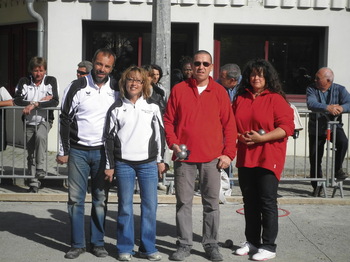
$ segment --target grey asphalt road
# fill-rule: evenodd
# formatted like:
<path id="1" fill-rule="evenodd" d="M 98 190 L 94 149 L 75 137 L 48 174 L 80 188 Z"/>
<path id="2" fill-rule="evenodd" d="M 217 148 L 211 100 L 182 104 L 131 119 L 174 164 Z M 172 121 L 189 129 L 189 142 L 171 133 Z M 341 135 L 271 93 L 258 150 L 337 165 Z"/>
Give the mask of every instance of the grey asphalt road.
<path id="1" fill-rule="evenodd" d="M 348 205 L 321 204 L 280 204 L 279 233 L 277 241 L 277 257 L 270 261 L 281 262 L 350 262 L 350 251 L 349 247 L 350 237 L 350 209 Z M 69 248 L 69 222 L 65 202 L 0 202 L 0 261 L 5 262 L 44 261 L 70 261 L 64 258 L 64 254 Z M 243 207 L 241 203 L 228 203 L 221 206 L 220 242 L 225 242 L 226 238 L 233 240 L 234 245 L 233 249 L 225 248 L 220 249 L 226 261 L 250 261 L 248 256 L 239 257 L 232 254 L 234 249 L 238 247 L 244 240 L 244 217 L 241 213 Z M 169 261 L 169 255 L 175 250 L 175 204 L 160 204 L 158 210 L 157 246 L 163 257 L 162 261 Z M 97 260 L 107 262 L 116 260 L 115 238 L 117 207 L 117 203 L 111 203 L 109 207 L 106 226 L 106 246 L 109 256 L 105 258 L 97 258 L 88 252 L 73 261 L 81 261 L 88 262 Z M 209 261 L 205 258 L 201 243 L 202 209 L 201 205 L 194 205 L 193 214 L 194 230 L 193 234 L 195 243 L 193 247 L 192 254 L 186 261 Z M 134 204 L 136 226 L 140 220 L 140 204 Z M 91 204 L 86 203 L 86 228 L 88 236 L 88 221 Z M 146 261 L 134 256 L 132 261 Z M 134 247 L 137 251 L 138 241 Z M 137 225 L 135 232 L 139 232 Z"/>

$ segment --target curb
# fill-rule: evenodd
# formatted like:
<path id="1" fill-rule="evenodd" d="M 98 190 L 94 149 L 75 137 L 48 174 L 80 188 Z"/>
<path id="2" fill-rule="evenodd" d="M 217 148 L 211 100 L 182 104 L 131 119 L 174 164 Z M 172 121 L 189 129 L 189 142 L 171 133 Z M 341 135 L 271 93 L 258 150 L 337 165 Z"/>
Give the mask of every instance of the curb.
<path id="1" fill-rule="evenodd" d="M 0 196 L 0 201 L 9 202 L 67 202 L 69 196 L 65 193 L 2 193 Z M 313 197 L 305 198 L 286 198 L 278 198 L 278 204 L 292 204 L 301 205 L 305 204 L 320 205 L 350 205 L 350 199 L 338 198 L 311 198 Z M 158 204 L 176 204 L 176 199 L 174 195 L 158 195 Z M 243 204 L 242 197 L 240 196 L 233 196 L 229 197 L 225 197 L 228 203 Z M 110 193 L 108 203 L 118 203 L 118 198 L 116 193 Z M 193 199 L 193 204 L 201 204 L 201 197 L 195 195 Z M 139 195 L 134 195 L 134 204 L 138 204 L 141 203 Z M 91 194 L 87 194 L 86 202 L 91 202 Z"/>

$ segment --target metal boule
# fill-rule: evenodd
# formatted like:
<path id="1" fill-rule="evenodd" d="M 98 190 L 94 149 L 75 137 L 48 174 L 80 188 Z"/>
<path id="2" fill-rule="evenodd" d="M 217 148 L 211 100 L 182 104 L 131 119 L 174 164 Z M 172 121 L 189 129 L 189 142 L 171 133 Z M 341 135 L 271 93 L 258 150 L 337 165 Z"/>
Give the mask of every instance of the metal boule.
<path id="1" fill-rule="evenodd" d="M 187 146 L 184 144 L 180 144 L 179 147 L 181 151 L 187 151 Z"/>
<path id="2" fill-rule="evenodd" d="M 233 241 L 231 239 L 227 239 L 224 244 L 225 247 L 228 248 L 232 248 L 233 246 Z"/>
<path id="3" fill-rule="evenodd" d="M 181 151 L 176 154 L 177 158 L 182 160 L 187 158 L 187 152 L 185 151 Z"/>
<path id="4" fill-rule="evenodd" d="M 266 134 L 265 130 L 263 129 L 259 129 L 258 132 L 261 136 L 262 135 Z"/>

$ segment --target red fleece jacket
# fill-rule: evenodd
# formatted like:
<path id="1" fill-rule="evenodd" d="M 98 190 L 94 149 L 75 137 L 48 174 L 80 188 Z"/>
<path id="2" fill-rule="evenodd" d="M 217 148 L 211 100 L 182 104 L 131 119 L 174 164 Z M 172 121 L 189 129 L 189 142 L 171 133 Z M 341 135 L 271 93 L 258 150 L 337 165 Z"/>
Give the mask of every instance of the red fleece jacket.
<path id="1" fill-rule="evenodd" d="M 185 144 L 190 152 L 189 158 L 184 162 L 209 162 L 222 155 L 226 155 L 233 160 L 236 154 L 236 142 L 237 134 L 236 125 L 229 98 L 225 89 L 210 77 L 208 87 L 199 95 L 195 79 L 189 79 L 180 83 L 173 87 L 167 105 L 166 112 L 164 116 L 164 122 L 167 144 L 171 148 L 173 144 Z"/>
<path id="2" fill-rule="evenodd" d="M 286 137 L 282 139 L 258 144 L 250 146 L 240 142 L 237 145 L 237 158 L 236 167 L 261 167 L 272 171 L 279 180 L 284 167 L 286 151 L 287 138 L 294 133 L 294 115 L 293 110 L 287 102 L 281 95 L 266 90 L 254 100 L 252 94 L 249 92 L 237 97 L 233 104 L 233 110 L 236 120 L 238 133 L 244 134 L 246 131 L 264 129 L 266 133 L 271 131 L 278 127 L 282 128 L 286 133 Z"/>

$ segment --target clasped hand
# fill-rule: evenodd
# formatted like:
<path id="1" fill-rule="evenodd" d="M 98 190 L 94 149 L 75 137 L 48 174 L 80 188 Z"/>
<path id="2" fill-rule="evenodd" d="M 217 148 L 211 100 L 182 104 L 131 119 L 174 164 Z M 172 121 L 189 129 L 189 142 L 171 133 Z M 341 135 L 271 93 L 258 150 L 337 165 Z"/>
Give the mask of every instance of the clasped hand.
<path id="1" fill-rule="evenodd" d="M 241 133 L 238 137 L 239 141 L 249 146 L 254 144 L 263 142 L 263 136 L 261 135 L 257 132 L 253 130 L 249 131 L 247 131 L 242 134 Z"/>
<path id="2" fill-rule="evenodd" d="M 338 104 L 331 104 L 333 105 L 328 105 L 327 108 L 327 110 L 330 114 L 335 116 L 341 114 L 343 111 L 343 107 Z"/>

